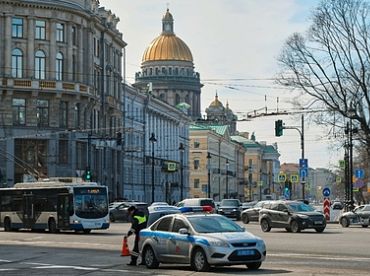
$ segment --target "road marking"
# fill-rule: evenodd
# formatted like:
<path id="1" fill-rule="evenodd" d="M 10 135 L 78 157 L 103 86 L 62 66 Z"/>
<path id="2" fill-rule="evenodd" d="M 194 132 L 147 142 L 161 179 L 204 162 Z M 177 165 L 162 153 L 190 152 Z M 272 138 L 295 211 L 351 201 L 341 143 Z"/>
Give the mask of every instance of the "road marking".
<path id="1" fill-rule="evenodd" d="M 370 261 L 370 258 L 368 257 L 347 256 L 335 256 L 310 254 L 290 253 L 279 253 L 277 254 L 271 253 L 266 254 L 269 256 L 279 257 L 283 257 L 302 258 L 308 258 L 324 260 L 336 260 L 355 261 Z"/>

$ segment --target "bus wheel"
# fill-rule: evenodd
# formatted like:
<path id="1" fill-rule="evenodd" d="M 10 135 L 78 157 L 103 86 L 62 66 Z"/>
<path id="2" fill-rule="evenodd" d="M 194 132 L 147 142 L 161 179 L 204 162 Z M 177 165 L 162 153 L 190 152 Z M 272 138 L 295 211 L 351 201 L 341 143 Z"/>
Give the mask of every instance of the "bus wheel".
<path id="1" fill-rule="evenodd" d="M 4 231 L 9 232 L 12 230 L 11 227 L 11 222 L 9 218 L 7 216 L 4 221 Z"/>
<path id="2" fill-rule="evenodd" d="M 91 229 L 85 229 L 84 228 L 83 233 L 88 234 L 91 232 Z"/>
<path id="3" fill-rule="evenodd" d="M 54 219 L 52 218 L 50 219 L 49 220 L 48 224 L 49 232 L 52 233 L 57 233 L 58 231 L 56 223 Z"/>

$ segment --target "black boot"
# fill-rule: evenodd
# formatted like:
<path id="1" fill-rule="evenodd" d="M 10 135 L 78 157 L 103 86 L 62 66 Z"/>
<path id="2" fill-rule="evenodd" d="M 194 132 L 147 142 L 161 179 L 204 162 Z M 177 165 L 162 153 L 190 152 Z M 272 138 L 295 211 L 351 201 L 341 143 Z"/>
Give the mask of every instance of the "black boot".
<path id="1" fill-rule="evenodd" d="M 136 266 L 137 265 L 136 262 L 137 261 L 131 260 L 130 263 L 126 264 L 129 266 Z"/>

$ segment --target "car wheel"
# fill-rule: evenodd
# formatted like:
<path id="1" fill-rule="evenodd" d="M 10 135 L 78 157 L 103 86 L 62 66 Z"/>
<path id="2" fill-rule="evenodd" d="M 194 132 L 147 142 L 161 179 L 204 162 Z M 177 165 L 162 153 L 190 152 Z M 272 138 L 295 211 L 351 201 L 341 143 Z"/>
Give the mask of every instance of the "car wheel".
<path id="1" fill-rule="evenodd" d="M 4 221 L 4 231 L 6 232 L 10 232 L 12 230 L 11 227 L 11 223 L 10 218 L 6 217 Z"/>
<path id="2" fill-rule="evenodd" d="M 289 227 L 287 227 L 285 228 L 287 232 L 292 232 L 291 228 Z"/>
<path id="3" fill-rule="evenodd" d="M 347 218 L 343 217 L 342 219 L 341 217 L 340 223 L 342 227 L 348 227 L 349 225 L 349 220 Z"/>
<path id="4" fill-rule="evenodd" d="M 365 224 L 366 225 L 363 224 L 362 226 L 363 228 L 367 228 L 369 226 Z"/>
<path id="5" fill-rule="evenodd" d="M 262 263 L 260 262 L 255 262 L 253 263 L 249 263 L 245 265 L 249 268 L 248 269 L 252 270 L 256 270 L 259 269 Z"/>
<path id="6" fill-rule="evenodd" d="M 205 253 L 202 249 L 198 248 L 197 248 L 192 255 L 191 262 L 191 266 L 195 271 L 204 272 L 209 270 L 210 266 L 207 260 L 206 254 Z"/>
<path id="7" fill-rule="evenodd" d="M 319 228 L 315 228 L 316 232 L 321 233 L 325 230 L 325 227 L 321 227 Z"/>
<path id="8" fill-rule="evenodd" d="M 296 220 L 292 220 L 290 224 L 290 228 L 293 233 L 297 233 L 301 231 L 300 230 L 298 222 Z"/>
<path id="9" fill-rule="evenodd" d="M 114 215 L 112 214 L 110 214 L 109 218 L 110 216 L 110 222 L 114 222 L 115 220 Z"/>
<path id="10" fill-rule="evenodd" d="M 52 233 L 57 233 L 58 231 L 55 219 L 54 218 L 50 218 L 52 219 L 49 219 L 48 226 L 49 232 Z"/>
<path id="11" fill-rule="evenodd" d="M 147 268 L 149 268 L 153 269 L 158 268 L 159 264 L 159 262 L 155 255 L 154 251 L 151 246 L 147 246 L 144 248 L 143 255 L 143 260 Z"/>
<path id="12" fill-rule="evenodd" d="M 268 232 L 272 229 L 271 228 L 269 221 L 266 219 L 262 219 L 260 223 L 262 231 L 264 232 Z"/>
<path id="13" fill-rule="evenodd" d="M 249 219 L 248 214 L 247 216 L 246 214 L 242 216 L 242 220 L 244 224 L 248 224 L 249 223 Z"/>

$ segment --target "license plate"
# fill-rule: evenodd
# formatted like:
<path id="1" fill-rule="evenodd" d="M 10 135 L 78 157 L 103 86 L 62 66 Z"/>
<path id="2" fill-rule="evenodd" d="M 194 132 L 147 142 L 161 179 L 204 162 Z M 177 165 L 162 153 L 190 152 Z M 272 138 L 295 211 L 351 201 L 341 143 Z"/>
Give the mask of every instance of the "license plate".
<path id="1" fill-rule="evenodd" d="M 317 225 L 321 225 L 322 223 L 322 221 L 314 221 L 314 224 Z"/>
<path id="2" fill-rule="evenodd" d="M 225 214 L 231 214 L 231 212 L 229 211 L 225 211 Z"/>
<path id="3" fill-rule="evenodd" d="M 237 250 L 237 255 L 240 256 L 247 256 L 254 255 L 254 250 L 239 250 L 238 252 Z"/>

